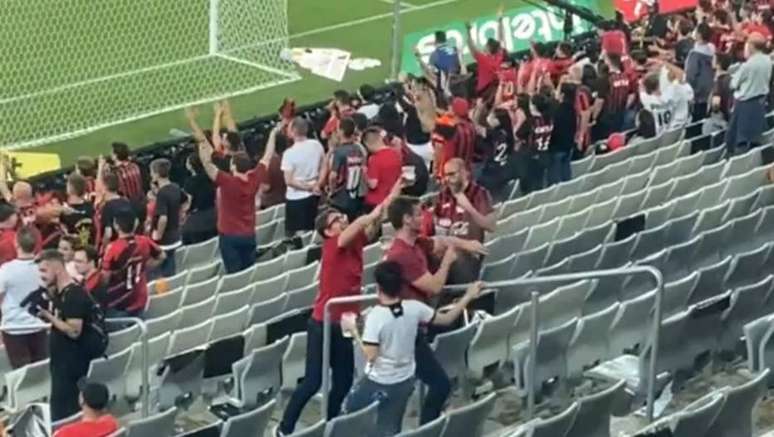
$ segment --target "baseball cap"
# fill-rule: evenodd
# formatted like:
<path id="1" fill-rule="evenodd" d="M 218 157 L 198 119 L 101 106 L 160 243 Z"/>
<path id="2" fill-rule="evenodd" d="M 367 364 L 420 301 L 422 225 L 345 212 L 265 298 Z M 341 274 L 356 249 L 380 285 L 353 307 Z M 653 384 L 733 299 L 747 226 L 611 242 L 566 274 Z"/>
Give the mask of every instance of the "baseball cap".
<path id="1" fill-rule="evenodd" d="M 457 117 L 468 117 L 469 108 L 469 104 L 467 100 L 463 98 L 459 97 L 455 97 L 453 100 L 451 105 L 452 111 Z"/>
<path id="2" fill-rule="evenodd" d="M 614 151 L 623 147 L 624 147 L 626 139 L 624 135 L 620 133 L 612 133 L 608 138 L 607 143 L 607 147 L 609 151 Z"/>
<path id="3" fill-rule="evenodd" d="M 85 377 L 78 381 L 78 388 L 82 395 L 84 404 L 92 409 L 100 411 L 105 409 L 109 402 L 110 396 L 108 388 L 104 384 L 86 379 Z"/>

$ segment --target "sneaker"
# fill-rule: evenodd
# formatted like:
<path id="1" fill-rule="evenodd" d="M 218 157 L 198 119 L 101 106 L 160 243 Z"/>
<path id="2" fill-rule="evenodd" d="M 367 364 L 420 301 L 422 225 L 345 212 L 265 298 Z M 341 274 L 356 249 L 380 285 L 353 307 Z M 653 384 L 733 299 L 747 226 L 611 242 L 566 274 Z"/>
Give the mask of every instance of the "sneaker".
<path id="1" fill-rule="evenodd" d="M 285 437 L 285 434 L 281 432 L 279 423 L 273 427 L 271 435 L 273 437 Z"/>

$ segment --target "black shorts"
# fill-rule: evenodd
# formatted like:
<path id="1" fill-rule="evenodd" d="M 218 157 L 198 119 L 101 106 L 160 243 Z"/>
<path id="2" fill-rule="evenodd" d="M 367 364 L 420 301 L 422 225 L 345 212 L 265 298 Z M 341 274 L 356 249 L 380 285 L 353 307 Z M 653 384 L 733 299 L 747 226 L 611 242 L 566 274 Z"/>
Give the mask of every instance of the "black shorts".
<path id="1" fill-rule="evenodd" d="M 286 200 L 285 228 L 288 236 L 300 231 L 310 231 L 314 229 L 318 206 L 319 196 L 311 196 L 303 199 L 293 200 Z"/>

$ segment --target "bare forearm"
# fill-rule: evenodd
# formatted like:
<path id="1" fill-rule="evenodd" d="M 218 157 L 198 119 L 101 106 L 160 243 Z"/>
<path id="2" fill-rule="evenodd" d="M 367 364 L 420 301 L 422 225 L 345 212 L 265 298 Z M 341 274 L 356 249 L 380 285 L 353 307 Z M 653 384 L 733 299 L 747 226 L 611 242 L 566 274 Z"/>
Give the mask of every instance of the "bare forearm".
<path id="1" fill-rule="evenodd" d="M 437 312 L 432 322 L 432 325 L 447 326 L 455 322 L 460 316 L 464 310 L 468 305 L 470 301 L 467 297 L 463 297 L 463 298 L 456 302 L 449 311 L 443 312 Z"/>

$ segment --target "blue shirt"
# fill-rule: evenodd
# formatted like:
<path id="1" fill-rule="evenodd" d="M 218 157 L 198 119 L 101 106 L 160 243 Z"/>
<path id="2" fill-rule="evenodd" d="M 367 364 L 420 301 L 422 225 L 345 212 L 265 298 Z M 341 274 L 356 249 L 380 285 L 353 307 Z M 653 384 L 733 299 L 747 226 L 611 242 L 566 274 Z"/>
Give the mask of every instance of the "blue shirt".
<path id="1" fill-rule="evenodd" d="M 460 70 L 460 65 L 457 47 L 451 44 L 445 43 L 447 44 L 440 45 L 433 51 L 430 57 L 430 65 L 441 72 L 448 74 L 457 74 Z"/>

